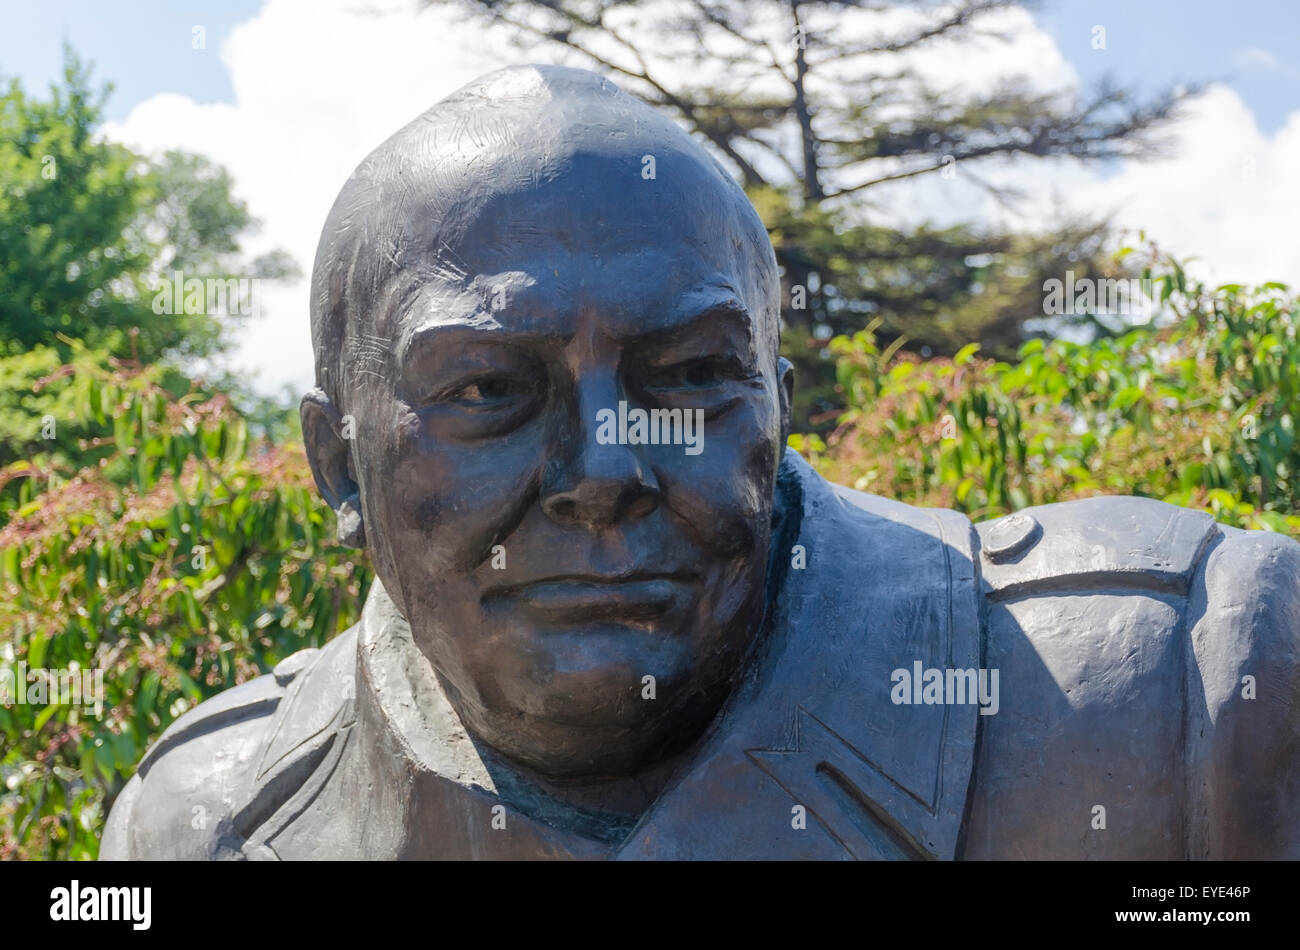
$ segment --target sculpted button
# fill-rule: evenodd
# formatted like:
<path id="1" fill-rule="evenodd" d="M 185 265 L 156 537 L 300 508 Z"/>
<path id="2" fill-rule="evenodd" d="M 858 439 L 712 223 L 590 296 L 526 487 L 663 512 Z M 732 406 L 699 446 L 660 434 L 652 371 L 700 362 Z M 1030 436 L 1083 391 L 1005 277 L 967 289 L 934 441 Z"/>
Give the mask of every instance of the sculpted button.
<path id="1" fill-rule="evenodd" d="M 1031 516 L 1021 512 L 1004 517 L 991 525 L 985 541 L 984 551 L 986 558 L 995 563 L 1003 563 L 1012 559 L 1027 550 L 1038 538 L 1041 532 L 1040 524 Z"/>
<path id="2" fill-rule="evenodd" d="M 296 652 L 283 660 L 273 668 L 272 672 L 278 684 L 285 687 L 315 656 L 319 652 L 317 648 L 307 648 Z"/>

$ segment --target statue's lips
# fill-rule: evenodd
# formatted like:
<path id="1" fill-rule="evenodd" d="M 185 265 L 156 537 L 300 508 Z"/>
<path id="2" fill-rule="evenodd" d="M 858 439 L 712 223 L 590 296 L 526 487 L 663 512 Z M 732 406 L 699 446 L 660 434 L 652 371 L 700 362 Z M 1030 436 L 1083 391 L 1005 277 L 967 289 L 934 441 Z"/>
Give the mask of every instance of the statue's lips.
<path id="1" fill-rule="evenodd" d="M 564 575 L 493 589 L 484 596 L 485 601 L 508 601 L 539 620 L 568 623 L 607 620 L 645 620 L 660 616 L 677 607 L 685 606 L 691 598 L 698 580 L 697 576 L 684 573 L 646 573 L 626 575 L 614 578 L 589 575 Z"/>

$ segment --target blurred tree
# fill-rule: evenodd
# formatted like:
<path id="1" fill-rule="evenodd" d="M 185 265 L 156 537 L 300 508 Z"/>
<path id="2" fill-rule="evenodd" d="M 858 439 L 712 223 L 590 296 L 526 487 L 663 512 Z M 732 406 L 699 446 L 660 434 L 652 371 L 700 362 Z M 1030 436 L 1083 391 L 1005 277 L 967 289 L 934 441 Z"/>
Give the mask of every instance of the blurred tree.
<path id="1" fill-rule="evenodd" d="M 151 248 L 135 228 L 149 189 L 147 173 L 127 149 L 92 139 L 102 101 L 92 97 L 84 67 L 70 56 L 61 86 L 53 86 L 49 102 L 29 99 L 14 79 L 0 102 L 0 347 L 11 353 L 52 341 L 56 332 L 90 331 L 99 337 L 139 326 L 138 308 L 130 299 L 130 276 L 145 269 L 152 260 Z"/>
<path id="2" fill-rule="evenodd" d="M 1043 232 L 1018 234 L 971 227 L 896 227 L 872 204 L 883 185 L 926 174 L 962 178 L 1013 202 L 1015 192 L 988 184 L 975 170 L 993 159 L 1024 156 L 1092 161 L 1151 154 L 1161 146 L 1155 135 L 1183 97 L 1170 92 L 1143 103 L 1108 82 L 1086 95 L 1035 90 L 1025 79 L 1009 78 L 988 94 L 932 86 L 905 57 L 927 51 L 959 56 L 977 42 L 1000 39 L 997 15 L 1015 0 L 899 0 L 883 3 L 842 0 L 425 0 L 455 4 L 487 23 L 502 25 L 523 46 L 568 50 L 650 102 L 667 109 L 708 142 L 742 181 L 768 225 L 783 273 L 785 349 L 800 373 L 795 417 L 802 427 L 825 430 L 843 405 L 824 343 L 876 320 L 877 336 L 884 344 L 901 339 L 911 350 L 949 355 L 970 339 L 1005 357 L 1031 332 L 1025 321 L 1042 318 L 1042 283 L 1071 267 L 1079 277 L 1102 274 L 1106 228 L 1100 220 L 1065 220 Z"/>
<path id="3" fill-rule="evenodd" d="M 216 355 L 227 346 L 229 328 L 251 310 L 252 278 L 275 279 L 294 276 L 296 267 L 281 250 L 246 262 L 240 244 L 258 226 L 242 202 L 233 197 L 229 174 L 203 157 L 172 151 L 150 161 L 96 135 L 109 86 L 93 91 L 88 68 L 66 47 L 64 75 L 46 100 L 30 97 L 14 79 L 0 97 L 0 381 L 0 465 L 45 450 L 76 466 L 95 459 L 81 444 L 88 420 L 73 413 L 66 386 L 44 378 L 61 366 L 126 359 L 172 366 L 159 382 L 179 395 L 191 385 L 175 367 L 190 359 Z M 236 289 L 214 310 L 205 291 L 200 306 L 155 306 L 160 285 L 173 283 L 176 273 Z M 13 498 L 0 495 L 0 511 Z"/>
<path id="4" fill-rule="evenodd" d="M 1300 444 L 1295 437 L 1300 398 L 1300 299 L 1283 285 L 1205 287 L 1189 279 L 1181 265 L 1147 246 L 1134 256 L 1153 283 L 1162 311 L 1154 323 L 1087 343 L 1029 340 L 1010 363 L 979 358 L 977 343 L 963 348 L 953 357 L 926 360 L 878 346 L 873 326 L 831 342 L 850 407 L 826 440 L 812 434 L 791 439 L 829 479 L 917 505 L 958 508 L 980 521 L 1024 507 L 1099 494 L 1134 494 L 1204 509 L 1232 525 L 1280 531 L 1300 539 Z"/>

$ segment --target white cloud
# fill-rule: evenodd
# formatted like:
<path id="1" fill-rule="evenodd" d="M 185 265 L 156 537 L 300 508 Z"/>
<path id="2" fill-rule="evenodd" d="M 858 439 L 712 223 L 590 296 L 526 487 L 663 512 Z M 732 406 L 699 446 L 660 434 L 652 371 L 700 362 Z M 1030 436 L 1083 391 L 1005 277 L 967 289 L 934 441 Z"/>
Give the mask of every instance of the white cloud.
<path id="1" fill-rule="evenodd" d="M 1259 66 L 1269 69 L 1276 69 L 1279 65 L 1277 58 L 1269 51 L 1259 47 L 1243 47 L 1236 51 L 1235 59 L 1238 64 L 1244 66 Z"/>
<path id="2" fill-rule="evenodd" d="M 232 171 L 238 193 L 265 225 L 250 252 L 283 246 L 309 272 L 323 221 L 338 190 L 361 158 L 395 130 L 460 85 L 499 66 L 543 58 L 509 46 L 502 37 L 439 7 L 418 12 L 413 0 L 327 0 L 269 0 L 255 17 L 235 29 L 219 51 L 236 93 L 234 103 L 205 105 L 165 92 L 138 105 L 124 121 L 105 130 L 112 137 L 146 151 L 181 148 L 206 154 Z M 1300 284 L 1294 222 L 1300 219 L 1300 111 L 1272 137 L 1260 133 L 1246 104 L 1226 87 L 1215 86 L 1190 110 L 1176 157 L 1149 164 L 1125 163 L 1109 175 L 1068 162 L 1017 161 L 980 171 L 994 182 L 1018 184 L 1029 195 L 1020 223 L 1043 223 L 1061 207 L 1114 212 L 1121 224 L 1144 228 L 1170 251 L 1204 258 L 1213 277 L 1249 281 L 1281 279 Z M 910 60 L 933 84 L 977 92 L 1009 72 L 1027 76 L 1040 90 L 1071 91 L 1079 77 L 1047 34 L 1023 11 L 1009 10 L 996 25 L 1010 41 L 984 40 L 976 50 L 934 49 Z M 277 392 L 285 383 L 300 393 L 312 383 L 306 280 L 264 292 L 261 319 L 242 329 L 232 365 L 265 392 Z M 881 191 L 875 214 L 898 218 L 1009 220 L 1009 213 L 959 175 L 953 182 L 932 175 Z"/>
<path id="3" fill-rule="evenodd" d="M 1249 108 L 1233 90 L 1217 84 L 1193 104 L 1179 130 L 1176 155 L 1149 163 L 1129 163 L 1115 176 L 1086 186 L 1069 196 L 1081 207 L 1115 209 L 1116 221 L 1133 229 L 1143 228 L 1163 248 L 1180 256 L 1195 256 L 1200 260 L 1195 269 L 1211 280 L 1252 283 L 1278 279 L 1300 287 L 1300 243 L 1297 239 L 1297 223 L 1300 219 L 1300 111 L 1292 113 L 1285 124 L 1271 137 L 1260 132 Z"/>

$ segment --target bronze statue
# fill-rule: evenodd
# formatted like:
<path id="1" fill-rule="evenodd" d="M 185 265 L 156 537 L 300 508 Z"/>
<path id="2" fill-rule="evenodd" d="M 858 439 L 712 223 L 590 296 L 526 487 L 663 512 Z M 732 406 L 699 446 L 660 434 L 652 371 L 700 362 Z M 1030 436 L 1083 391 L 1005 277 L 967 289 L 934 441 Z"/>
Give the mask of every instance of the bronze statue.
<path id="1" fill-rule="evenodd" d="M 311 309 L 318 387 L 302 400 L 303 436 L 319 489 L 337 513 L 341 540 L 367 549 L 378 575 L 358 626 L 189 711 L 152 748 L 115 804 L 101 845 L 104 858 L 1300 858 L 1300 546 L 1279 535 L 1220 527 L 1206 514 L 1140 498 L 1100 498 L 1042 507 L 974 526 L 959 512 L 920 509 L 826 483 L 787 444 L 793 375 L 778 353 L 780 284 L 772 248 L 756 212 L 728 174 L 677 125 L 595 74 L 568 68 L 524 67 L 493 72 L 445 99 L 379 146 L 348 180 L 326 223 L 314 268 Z"/>

